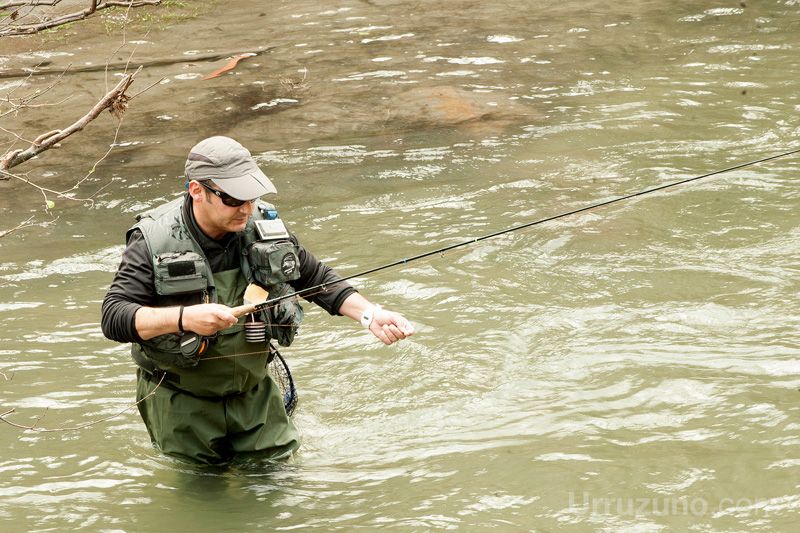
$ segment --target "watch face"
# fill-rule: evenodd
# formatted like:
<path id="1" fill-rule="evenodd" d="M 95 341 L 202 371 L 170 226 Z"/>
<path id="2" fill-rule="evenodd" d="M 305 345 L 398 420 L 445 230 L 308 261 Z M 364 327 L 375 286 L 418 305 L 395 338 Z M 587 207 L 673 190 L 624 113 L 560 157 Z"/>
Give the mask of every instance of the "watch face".
<path id="1" fill-rule="evenodd" d="M 364 310 L 361 316 L 361 317 L 360 321 L 362 326 L 367 327 L 371 324 L 372 318 L 372 308 L 367 308 L 369 309 Z"/>

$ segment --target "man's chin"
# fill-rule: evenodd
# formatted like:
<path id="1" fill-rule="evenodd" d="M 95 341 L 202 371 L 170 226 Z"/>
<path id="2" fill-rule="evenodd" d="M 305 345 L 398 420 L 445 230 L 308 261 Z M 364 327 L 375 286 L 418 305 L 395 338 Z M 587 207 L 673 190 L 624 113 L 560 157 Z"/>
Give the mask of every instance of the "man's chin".
<path id="1" fill-rule="evenodd" d="M 229 231 L 234 233 L 243 231 L 246 228 L 247 224 L 247 219 L 243 220 L 245 221 L 237 222 L 232 222 L 229 227 Z"/>

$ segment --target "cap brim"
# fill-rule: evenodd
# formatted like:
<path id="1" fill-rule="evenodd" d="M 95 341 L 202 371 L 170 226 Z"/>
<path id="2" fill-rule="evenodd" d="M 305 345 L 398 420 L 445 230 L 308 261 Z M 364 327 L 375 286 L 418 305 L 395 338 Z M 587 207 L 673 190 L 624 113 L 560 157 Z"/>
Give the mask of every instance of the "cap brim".
<path id="1" fill-rule="evenodd" d="M 255 164 L 246 174 L 235 177 L 220 176 L 216 176 L 211 179 L 222 191 L 235 198 L 241 200 L 252 200 L 260 197 L 266 194 L 277 193 L 277 190 L 273 184 L 261 170 Z"/>

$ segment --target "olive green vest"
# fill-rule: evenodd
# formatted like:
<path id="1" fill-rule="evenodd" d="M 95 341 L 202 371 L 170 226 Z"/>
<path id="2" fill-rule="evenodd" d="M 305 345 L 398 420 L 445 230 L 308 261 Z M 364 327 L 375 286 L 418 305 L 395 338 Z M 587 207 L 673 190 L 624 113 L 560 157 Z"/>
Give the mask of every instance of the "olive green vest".
<path id="1" fill-rule="evenodd" d="M 239 268 L 213 273 L 200 245 L 196 242 L 183 219 L 183 196 L 138 217 L 140 221 L 129 230 L 141 229 L 153 262 L 156 299 L 155 307 L 175 305 L 192 305 L 204 302 L 218 303 L 232 307 L 242 304 L 246 287 L 253 279 L 253 269 L 243 252 Z M 150 372 L 154 368 L 166 371 L 171 386 L 201 397 L 218 397 L 249 391 L 267 376 L 268 337 L 264 342 L 247 342 L 244 333 L 245 316 L 235 325 L 219 332 L 211 338 L 209 347 L 194 367 L 181 364 L 180 343 L 181 336 L 177 334 L 161 335 L 132 346 L 132 355 L 137 364 Z M 243 251 L 250 249 L 248 244 L 257 239 L 253 225 L 268 210 L 275 210 L 271 205 L 260 201 L 244 232 Z M 294 308 L 297 325 L 302 318 L 302 308 L 294 301 L 285 300 L 282 305 Z M 270 296 L 288 289 L 288 284 L 283 283 L 269 287 Z"/>

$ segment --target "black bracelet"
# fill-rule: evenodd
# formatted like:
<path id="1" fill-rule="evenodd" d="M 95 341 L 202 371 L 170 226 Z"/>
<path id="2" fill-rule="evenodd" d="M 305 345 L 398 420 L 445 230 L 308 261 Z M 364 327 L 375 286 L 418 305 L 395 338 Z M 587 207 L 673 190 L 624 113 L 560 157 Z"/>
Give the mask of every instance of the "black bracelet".
<path id="1" fill-rule="evenodd" d="M 180 306 L 178 321 L 178 330 L 180 334 L 183 334 L 184 332 L 182 320 L 183 313 L 184 309 L 183 305 Z"/>

